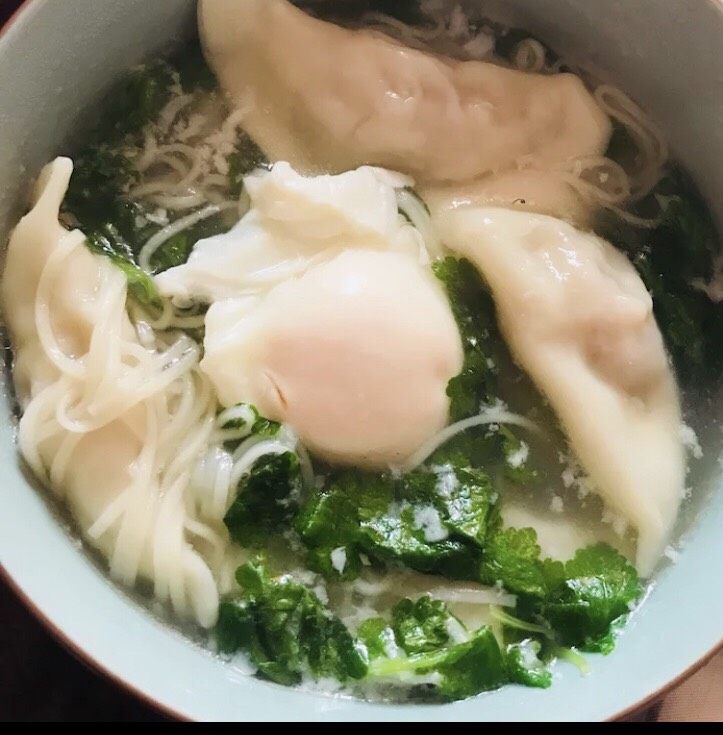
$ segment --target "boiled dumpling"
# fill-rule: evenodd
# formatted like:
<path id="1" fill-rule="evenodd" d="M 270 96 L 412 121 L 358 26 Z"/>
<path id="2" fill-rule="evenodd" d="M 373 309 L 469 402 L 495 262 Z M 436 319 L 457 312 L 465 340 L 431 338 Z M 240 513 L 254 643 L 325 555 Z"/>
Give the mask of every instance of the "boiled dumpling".
<path id="1" fill-rule="evenodd" d="M 448 301 L 430 271 L 405 254 L 349 249 L 329 262 L 311 268 L 302 277 L 277 286 L 264 297 L 220 301 L 211 306 L 206 319 L 205 356 L 200 366 L 212 379 L 222 404 L 254 403 L 265 416 L 288 423 L 311 450 L 330 461 L 376 468 L 399 463 L 444 426 L 448 419 L 447 381 L 462 369 L 462 344 Z"/>
<path id="2" fill-rule="evenodd" d="M 270 171 L 260 171 L 244 177 L 244 186 L 250 198 L 251 209 L 229 232 L 199 241 L 195 246 L 187 263 L 166 271 L 155 278 L 161 293 L 184 301 L 195 300 L 210 302 L 241 295 L 262 292 L 290 277 L 298 276 L 315 263 L 329 259 L 345 247 L 388 249 L 423 256 L 423 247 L 417 233 L 398 213 L 396 190 L 412 183 L 405 177 L 386 170 L 365 167 L 334 176 L 305 177 L 299 174 L 286 162 L 277 162 Z"/>
<path id="3" fill-rule="evenodd" d="M 435 211 L 471 206 L 501 207 L 554 216 L 583 227 L 589 224 L 594 208 L 591 202 L 580 195 L 568 181 L 562 172 L 540 171 L 522 169 L 503 172 L 486 176 L 471 182 L 440 185 L 428 185 L 420 189 L 420 194 L 429 207 Z"/>
<path id="4" fill-rule="evenodd" d="M 348 30 L 311 17 L 284 0 L 201 0 L 199 7 L 200 33 L 207 57 L 225 92 L 244 113 L 242 125 L 273 160 L 287 160 L 300 170 L 334 172 L 371 164 L 407 172 L 420 181 L 463 181 L 522 163 L 543 169 L 571 158 L 604 153 L 612 125 L 578 77 L 569 74 L 541 75 L 525 73 L 482 62 L 445 59 L 405 47 L 380 34 L 363 30 Z"/>
<path id="5" fill-rule="evenodd" d="M 650 573 L 668 538 L 682 496 L 685 470 L 684 455 L 679 436 L 681 420 L 677 388 L 652 311 L 652 300 L 630 261 L 610 244 L 554 218 L 501 209 L 472 207 L 443 211 L 436 219 L 446 244 L 478 265 L 493 292 L 502 331 L 515 357 L 549 400 L 560 419 L 575 452 L 607 505 L 628 520 L 638 533 L 637 564 L 642 575 Z"/>
<path id="6" fill-rule="evenodd" d="M 10 239 L 2 288 L 4 312 L 15 350 L 15 386 L 23 412 L 19 426 L 19 447 L 37 477 L 44 478 L 56 493 L 64 497 L 84 536 L 108 559 L 112 578 L 132 586 L 140 576 L 154 583 L 158 599 L 171 599 L 177 613 L 210 628 L 216 621 L 219 594 L 209 564 L 189 542 L 184 524 L 190 514 L 178 492 L 163 496 L 154 463 L 153 433 L 138 384 L 123 386 L 143 358 L 152 359 L 141 346 L 126 313 L 126 277 L 109 259 L 90 253 L 81 230 L 67 231 L 57 220 L 74 165 L 68 158 L 58 158 L 44 169 L 39 178 L 31 211 L 19 222 Z M 80 419 L 72 412 L 90 396 L 91 402 Z M 133 353 L 127 365 L 123 363 L 126 348 Z"/>

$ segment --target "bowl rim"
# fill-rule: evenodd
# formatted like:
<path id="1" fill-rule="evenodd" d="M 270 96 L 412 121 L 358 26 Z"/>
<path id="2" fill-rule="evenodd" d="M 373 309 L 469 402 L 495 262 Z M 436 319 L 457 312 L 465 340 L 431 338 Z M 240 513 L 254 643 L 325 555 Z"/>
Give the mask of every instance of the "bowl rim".
<path id="1" fill-rule="evenodd" d="M 162 702 L 149 694 L 121 675 L 117 673 L 70 638 L 25 592 L 4 566 L 0 565 L 0 581 L 6 585 L 25 608 L 59 644 L 78 660 L 96 674 L 119 690 L 129 694 L 151 709 L 172 720 L 190 722 L 194 720 L 173 707 Z M 608 722 L 624 721 L 638 714 L 659 701 L 711 661 L 718 653 L 723 653 L 723 636 L 717 643 L 678 675 L 643 698 L 606 718 Z"/>
<path id="2" fill-rule="evenodd" d="M 72 639 L 30 596 L 4 565 L 0 562 L 0 582 L 6 585 L 23 606 L 57 642 L 86 667 L 121 691 L 128 693 L 146 706 L 169 719 L 180 721 L 194 721 L 191 717 L 151 695 L 93 655 L 78 642 Z M 717 642 L 680 673 L 642 698 L 609 716 L 604 720 L 609 722 L 624 721 L 638 714 L 656 703 L 702 668 L 718 654 L 723 652 L 723 635 Z M 12 28 L 27 15 L 44 4 L 44 0 L 21 0 L 20 4 L 0 28 L 0 44 Z M 706 0 L 709 4 L 723 14 L 723 0 Z"/>

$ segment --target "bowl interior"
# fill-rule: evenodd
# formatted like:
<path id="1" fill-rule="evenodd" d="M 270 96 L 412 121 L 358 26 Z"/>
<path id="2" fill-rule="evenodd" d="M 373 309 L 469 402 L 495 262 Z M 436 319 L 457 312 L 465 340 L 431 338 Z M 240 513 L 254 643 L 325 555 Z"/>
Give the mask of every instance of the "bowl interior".
<path id="1" fill-rule="evenodd" d="M 722 434 L 716 425 L 702 438 L 708 460 L 691 481 L 695 490 L 680 520 L 683 548 L 678 562 L 660 571 L 649 600 L 631 622 L 613 656 L 595 657 L 591 674 L 583 679 L 573 667 L 558 665 L 555 685 L 547 692 L 514 687 L 446 706 L 402 706 L 369 704 L 286 689 L 258 681 L 218 660 L 145 610 L 138 600 L 108 582 L 100 566 L 83 553 L 45 495 L 32 487 L 16 457 L 11 391 L 5 373 L 0 386 L 5 397 L 0 436 L 0 561 L 21 592 L 66 640 L 102 668 L 175 713 L 198 719 L 348 720 L 493 720 L 598 719 L 612 716 L 657 691 L 720 642 L 720 615 L 723 599 L 719 562 L 723 555 L 723 498 L 719 457 Z M 195 0 L 63 0 L 30 0 L 0 41 L 0 242 L 20 213 L 27 185 L 45 162 L 62 151 L 84 126 L 97 96 L 126 68 L 184 38 L 193 28 Z M 723 218 L 723 57 L 712 52 L 723 44 L 723 8 L 718 2 L 668 3 L 652 0 L 610 4 L 607 0 L 471 0 L 488 15 L 525 28 L 623 86 L 663 126 L 676 157 L 692 172 L 720 225 Z M 721 400 L 689 408 L 716 418 L 721 413 Z"/>

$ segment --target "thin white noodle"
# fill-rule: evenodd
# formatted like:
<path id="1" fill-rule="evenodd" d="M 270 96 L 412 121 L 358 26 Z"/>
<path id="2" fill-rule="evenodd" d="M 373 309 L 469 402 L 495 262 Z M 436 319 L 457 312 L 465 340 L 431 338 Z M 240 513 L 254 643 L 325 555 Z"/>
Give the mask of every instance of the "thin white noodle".
<path id="1" fill-rule="evenodd" d="M 515 607 L 517 603 L 516 596 L 494 588 L 475 587 L 471 586 L 467 587 L 452 585 L 431 589 L 428 594 L 433 598 L 452 603 L 461 603 L 481 605 L 499 605 L 505 607 Z"/>
<path id="2" fill-rule="evenodd" d="M 477 415 L 449 425 L 425 443 L 400 466 L 391 468 L 395 471 L 405 473 L 414 469 L 424 462 L 440 447 L 457 434 L 473 427 L 491 424 L 507 424 L 516 425 L 534 432 L 540 432 L 536 424 L 523 416 L 494 408 L 490 408 Z"/>
<path id="3" fill-rule="evenodd" d="M 398 207 L 407 217 L 420 234 L 431 259 L 442 257 L 444 250 L 440 238 L 431 222 L 431 218 L 425 207 L 416 196 L 406 189 L 397 189 L 396 194 Z"/>
<path id="4" fill-rule="evenodd" d="M 249 471 L 257 460 L 266 455 L 277 454 L 275 455 L 283 454 L 289 451 L 289 446 L 276 440 L 260 442 L 252 448 L 239 460 L 234 465 L 231 475 L 230 483 L 231 487 L 235 487 L 243 475 Z"/>
<path id="5" fill-rule="evenodd" d="M 181 218 L 168 225 L 154 235 L 145 243 L 140 252 L 139 257 L 139 264 L 141 268 L 147 272 L 152 272 L 151 260 L 154 254 L 165 242 L 179 233 L 212 216 L 231 207 L 213 204 L 215 205 L 209 205 L 198 211 Z M 235 207 L 235 202 L 230 206 Z"/>

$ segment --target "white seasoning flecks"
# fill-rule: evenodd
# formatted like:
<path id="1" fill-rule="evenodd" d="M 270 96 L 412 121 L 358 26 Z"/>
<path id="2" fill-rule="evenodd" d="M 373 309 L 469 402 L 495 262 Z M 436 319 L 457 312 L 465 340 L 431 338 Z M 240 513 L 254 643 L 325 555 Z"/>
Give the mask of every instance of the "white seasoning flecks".
<path id="1" fill-rule="evenodd" d="M 575 475 L 573 469 L 568 466 L 561 474 L 562 481 L 565 488 L 570 488 L 575 481 Z"/>
<path id="2" fill-rule="evenodd" d="M 340 575 L 343 574 L 346 565 L 347 557 L 346 547 L 342 546 L 334 549 L 330 552 L 330 558 L 332 566 Z"/>
<path id="3" fill-rule="evenodd" d="M 521 467 L 527 460 L 529 455 L 529 446 L 524 441 L 520 441 L 519 447 L 513 452 L 507 455 L 507 464 L 514 469 Z"/>
<path id="4" fill-rule="evenodd" d="M 693 428 L 684 423 L 682 423 L 679 430 L 679 436 L 681 441 L 686 448 L 695 459 L 701 459 L 703 456 L 703 451 L 696 434 Z"/>
<path id="5" fill-rule="evenodd" d="M 602 522 L 610 525 L 615 533 L 619 537 L 623 537 L 627 531 L 628 527 L 628 522 L 625 518 L 609 509 L 610 508 L 604 508 L 602 516 Z"/>
<path id="6" fill-rule="evenodd" d="M 431 504 L 414 509 L 414 527 L 423 531 L 425 541 L 430 542 L 436 542 L 441 541 L 447 538 L 449 534 L 447 529 L 443 525 L 438 511 Z"/>

